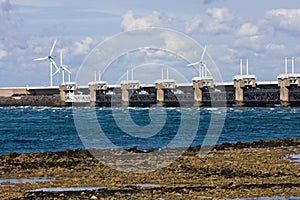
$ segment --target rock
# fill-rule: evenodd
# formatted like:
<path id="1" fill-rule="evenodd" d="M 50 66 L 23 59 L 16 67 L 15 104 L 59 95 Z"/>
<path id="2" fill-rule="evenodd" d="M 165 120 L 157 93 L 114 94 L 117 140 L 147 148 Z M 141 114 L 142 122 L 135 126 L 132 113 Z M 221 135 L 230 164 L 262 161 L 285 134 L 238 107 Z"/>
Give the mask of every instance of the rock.
<path id="1" fill-rule="evenodd" d="M 91 200 L 98 200 L 98 198 L 97 197 L 93 195 L 91 198 Z"/>
<path id="2" fill-rule="evenodd" d="M 299 196 L 300 174 L 299 166 L 285 159 L 287 155 L 295 154 L 298 150 L 288 146 L 280 147 L 286 143 L 297 144 L 297 140 L 277 141 L 262 141 L 246 144 L 241 143 L 237 145 L 231 144 L 225 144 L 222 150 L 215 149 L 210 153 L 199 158 L 199 152 L 193 148 L 166 167 L 147 173 L 128 173 L 110 168 L 91 156 L 87 150 L 71 150 L 56 152 L 21 154 L 13 153 L 9 155 L 0 155 L 0 172 L 3 178 L 19 178 L 50 177 L 55 179 L 48 182 L 29 183 L 23 184 L 1 183 L 0 192 L 0 199 L 31 199 L 52 199 L 56 198 L 61 199 L 155 199 L 162 197 L 166 199 L 196 199 L 200 196 L 211 197 L 215 199 L 234 198 L 242 196 L 246 198 L 252 198 L 256 196 L 276 196 L 284 193 L 286 197 L 293 196 Z M 33 194 L 30 190 L 39 188 L 62 187 L 80 187 L 104 186 L 108 187 L 90 191 L 66 192 L 40 192 Z M 124 184 L 155 184 L 155 188 L 151 186 L 137 187 L 124 187 Z M 142 162 L 140 159 L 134 160 L 124 160 L 130 167 L 134 168 L 134 163 Z M 117 151 L 103 150 L 98 153 L 105 153 L 108 157 Z M 147 159 L 148 164 L 154 164 L 155 160 Z M 170 156 L 166 153 L 166 159 Z M 18 186 L 12 188 L 10 185 Z M 26 170 L 30 168 L 30 173 Z"/>

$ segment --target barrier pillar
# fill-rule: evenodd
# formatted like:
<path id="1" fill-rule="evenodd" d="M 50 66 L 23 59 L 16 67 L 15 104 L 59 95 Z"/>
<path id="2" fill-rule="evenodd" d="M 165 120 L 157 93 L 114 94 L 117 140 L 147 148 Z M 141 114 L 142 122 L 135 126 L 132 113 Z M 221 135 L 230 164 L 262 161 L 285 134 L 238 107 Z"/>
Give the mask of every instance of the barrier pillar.
<path id="1" fill-rule="evenodd" d="M 239 76 L 234 76 L 233 80 L 234 80 L 235 95 L 235 99 L 236 105 L 237 107 L 241 107 L 245 105 L 244 97 L 244 93 L 245 87 L 256 87 L 256 77 L 253 75 L 237 75 Z"/>
<path id="2" fill-rule="evenodd" d="M 107 84 L 105 81 L 97 81 L 95 82 L 90 82 L 89 85 L 90 101 L 90 106 L 96 106 L 97 104 L 97 91 L 102 90 L 107 90 L 108 85 Z"/>
<path id="3" fill-rule="evenodd" d="M 68 103 L 69 103 L 67 98 L 70 93 L 74 94 L 75 90 L 77 89 L 76 84 L 75 82 L 66 82 L 64 83 L 59 86 L 60 96 L 61 105 L 64 106 Z"/>
<path id="4" fill-rule="evenodd" d="M 214 80 L 212 76 L 206 76 L 204 77 L 195 77 L 192 79 L 193 83 L 194 95 L 194 105 L 197 106 L 201 106 L 203 103 L 203 88 L 206 87 L 210 88 L 214 88 Z"/>
<path id="5" fill-rule="evenodd" d="M 93 84 L 89 85 L 90 100 L 90 106 L 96 106 L 96 97 L 97 85 Z"/>
<path id="6" fill-rule="evenodd" d="M 286 75 L 283 74 L 278 76 L 278 85 L 280 88 L 280 103 L 281 107 L 288 107 L 290 105 L 289 100 L 289 95 L 290 79 L 288 75 Z"/>
<path id="7" fill-rule="evenodd" d="M 194 102 L 195 106 L 201 106 L 202 104 L 202 97 L 203 81 L 201 80 L 193 80 L 194 97 Z"/>
<path id="8" fill-rule="evenodd" d="M 162 81 L 156 81 L 155 85 L 156 91 L 156 95 L 157 105 L 158 105 L 162 106 L 164 103 L 164 85 Z"/>
<path id="9" fill-rule="evenodd" d="M 131 96 L 130 92 L 132 91 L 139 90 L 141 86 L 140 87 L 140 82 L 136 80 L 130 80 L 126 81 L 122 81 L 121 84 L 121 94 L 122 102 L 122 106 L 127 107 L 129 106 L 130 100 L 130 94 Z"/>

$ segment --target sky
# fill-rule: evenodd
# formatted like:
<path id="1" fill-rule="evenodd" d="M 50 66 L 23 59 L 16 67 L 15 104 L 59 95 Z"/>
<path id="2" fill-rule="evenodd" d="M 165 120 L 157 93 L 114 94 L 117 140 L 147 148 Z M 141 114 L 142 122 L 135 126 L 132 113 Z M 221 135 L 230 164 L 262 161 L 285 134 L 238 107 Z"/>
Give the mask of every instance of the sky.
<path id="1" fill-rule="evenodd" d="M 295 72 L 300 74 L 300 5 L 298 0 L 254 0 L 250 1 L 230 0 L 188 0 L 184 1 L 164 0 L 112 0 L 108 1 L 100 0 L 90 0 L 86 1 L 72 0 L 59 1 L 55 0 L 48 1 L 32 0 L 0 0 L 0 87 L 45 86 L 49 85 L 49 61 L 34 61 L 33 59 L 48 55 L 54 40 L 57 39 L 57 44 L 54 50 L 56 64 L 59 63 L 59 52 L 62 51 L 64 56 L 63 60 L 72 73 L 72 80 L 75 80 L 76 75 L 86 58 L 92 50 L 104 41 L 123 32 L 136 30 L 147 27 L 155 27 L 166 28 L 184 34 L 203 46 L 207 44 L 207 53 L 217 66 L 224 81 L 232 81 L 232 77 L 239 73 L 239 59 L 249 59 L 249 72 L 257 77 L 257 81 L 276 81 L 278 75 L 284 72 L 284 57 L 290 58 L 295 57 Z M 54 85 L 60 84 L 62 78 L 58 74 L 53 77 Z M 110 82 L 110 77 L 103 77 L 108 83 Z M 182 45 L 178 40 L 172 45 Z M 192 76 L 196 76 L 198 72 L 192 72 Z M 150 68 L 151 64 L 143 63 Z M 124 71 L 120 63 L 119 69 Z"/>

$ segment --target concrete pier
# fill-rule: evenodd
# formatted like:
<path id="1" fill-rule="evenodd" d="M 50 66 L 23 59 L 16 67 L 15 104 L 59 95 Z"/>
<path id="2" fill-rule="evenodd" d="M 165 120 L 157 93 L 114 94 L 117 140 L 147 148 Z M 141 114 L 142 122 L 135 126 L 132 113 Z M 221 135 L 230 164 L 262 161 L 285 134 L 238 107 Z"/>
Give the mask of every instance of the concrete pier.
<path id="1" fill-rule="evenodd" d="M 244 98 L 244 91 L 245 89 L 254 88 L 256 87 L 256 77 L 253 75 L 237 75 L 236 77 L 235 75 L 233 79 L 235 91 L 235 98 L 236 106 L 240 107 L 245 105 Z"/>
<path id="2" fill-rule="evenodd" d="M 128 80 L 126 81 L 122 81 L 121 84 L 121 90 L 122 106 L 129 106 L 129 103 L 130 97 L 134 91 L 139 90 L 141 86 L 139 81 L 137 80 Z"/>
<path id="3" fill-rule="evenodd" d="M 214 88 L 214 82 L 213 77 L 194 77 L 192 81 L 193 81 L 194 97 L 194 105 L 197 106 L 201 106 L 203 101 L 203 87 Z"/>
<path id="4" fill-rule="evenodd" d="M 61 104 L 62 106 L 66 105 L 68 101 L 67 102 L 68 97 L 70 94 L 74 94 L 74 93 L 77 88 L 76 83 L 74 82 L 66 82 L 62 84 L 59 87 L 60 96 Z"/>
<path id="5" fill-rule="evenodd" d="M 300 74 L 281 74 L 277 77 L 278 79 L 278 84 L 280 91 L 280 103 L 281 107 L 286 107 L 290 106 L 290 95 L 291 91 L 290 90 L 291 86 L 298 87 L 300 87 Z"/>
<path id="6" fill-rule="evenodd" d="M 96 106 L 97 96 L 97 91 L 106 91 L 108 87 L 108 84 L 104 81 L 96 81 L 94 82 L 90 82 L 89 84 L 90 100 L 90 105 L 92 106 Z"/>
<path id="7" fill-rule="evenodd" d="M 29 94 L 28 90 L 26 89 L 28 88 L 2 88 L 4 89 L 0 89 L 0 96 L 3 97 L 19 96 L 24 96 L 25 94 L 25 96 Z"/>
<path id="8" fill-rule="evenodd" d="M 164 105 L 166 99 L 165 98 L 165 91 L 168 89 L 172 90 L 176 89 L 176 84 L 175 80 L 169 79 L 171 80 L 168 79 L 164 80 L 158 80 L 155 82 L 156 94 L 157 105 L 162 106 Z"/>
<path id="9" fill-rule="evenodd" d="M 280 88 L 280 103 L 281 107 L 288 107 L 289 105 L 289 94 L 290 80 L 288 76 L 288 75 L 283 74 L 285 75 L 279 75 L 278 78 L 278 85 Z"/>
<path id="10" fill-rule="evenodd" d="M 193 80 L 194 97 L 195 106 L 196 105 L 201 106 L 202 102 L 202 96 L 203 82 L 200 80 Z"/>
<path id="11" fill-rule="evenodd" d="M 246 73 L 247 74 L 243 75 L 243 67 L 244 67 L 243 63 L 243 59 L 240 59 L 240 75 L 237 75 L 233 77 L 234 86 L 235 90 L 235 98 L 236 106 L 241 107 L 245 105 L 244 97 L 244 93 L 247 88 L 248 90 L 256 87 L 256 79 L 255 75 L 249 75 L 249 62 L 247 58 L 246 61 Z"/>

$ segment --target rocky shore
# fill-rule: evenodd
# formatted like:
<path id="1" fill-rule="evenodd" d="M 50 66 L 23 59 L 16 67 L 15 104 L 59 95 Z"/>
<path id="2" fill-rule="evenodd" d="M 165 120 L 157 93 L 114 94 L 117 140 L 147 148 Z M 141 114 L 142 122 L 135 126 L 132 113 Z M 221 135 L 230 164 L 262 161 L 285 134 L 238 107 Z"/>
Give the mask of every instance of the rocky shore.
<path id="1" fill-rule="evenodd" d="M 284 139 L 286 140 L 262 141 L 251 143 L 224 144 L 215 147 L 207 156 L 199 156 L 199 147 L 190 148 L 178 159 L 166 167 L 147 173 L 129 173 L 116 170 L 105 165 L 96 159 L 86 150 L 69 150 L 58 152 L 34 153 L 22 154 L 12 153 L 8 155 L 0 155 L 0 199 L 203 199 L 245 198 L 262 197 L 271 197 L 278 196 L 283 197 L 300 196 L 300 163 L 292 161 L 293 155 L 299 155 L 300 149 L 300 139 Z M 134 167 L 136 161 L 129 158 L 127 162 Z M 147 153 L 133 148 L 128 150 L 143 154 Z M 112 155 L 120 152 L 111 150 Z"/>

